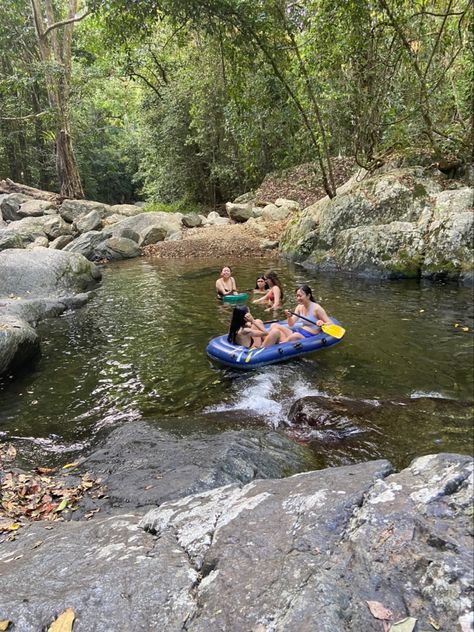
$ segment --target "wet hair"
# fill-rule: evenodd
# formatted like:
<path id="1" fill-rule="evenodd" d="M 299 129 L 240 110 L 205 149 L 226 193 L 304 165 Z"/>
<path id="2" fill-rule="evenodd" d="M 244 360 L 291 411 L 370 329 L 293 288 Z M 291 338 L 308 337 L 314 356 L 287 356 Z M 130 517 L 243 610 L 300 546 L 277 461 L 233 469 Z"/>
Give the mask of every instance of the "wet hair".
<path id="1" fill-rule="evenodd" d="M 259 289 L 258 282 L 259 280 L 263 280 L 265 282 L 264 287 L 265 291 L 269 289 L 268 285 L 266 281 L 265 275 L 262 274 L 262 275 L 257 276 L 255 283 L 255 289 Z"/>
<path id="2" fill-rule="evenodd" d="M 245 324 L 245 315 L 249 312 L 249 308 L 244 305 L 236 306 L 233 310 L 229 331 L 227 339 L 230 344 L 236 344 L 236 336 L 238 332 Z"/>
<path id="3" fill-rule="evenodd" d="M 275 285 L 279 287 L 281 294 L 281 300 L 283 300 L 284 295 L 282 286 L 280 281 L 276 273 L 270 270 L 265 274 L 265 278 L 270 281 Z"/>
<path id="4" fill-rule="evenodd" d="M 315 302 L 312 292 L 311 288 L 306 284 L 299 285 L 296 291 L 300 290 L 309 296 L 311 302 Z"/>

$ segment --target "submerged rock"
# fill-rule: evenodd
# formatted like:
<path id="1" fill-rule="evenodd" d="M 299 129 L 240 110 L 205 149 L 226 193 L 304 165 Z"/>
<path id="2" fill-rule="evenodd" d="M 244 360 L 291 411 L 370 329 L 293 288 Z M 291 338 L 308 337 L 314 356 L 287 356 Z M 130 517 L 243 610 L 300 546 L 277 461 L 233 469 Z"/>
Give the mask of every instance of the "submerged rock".
<path id="1" fill-rule="evenodd" d="M 197 434 L 184 438 L 173 435 L 144 422 L 134 422 L 125 424 L 111 433 L 105 441 L 103 447 L 93 452 L 80 466 L 80 471 L 87 471 L 96 478 L 100 477 L 107 487 L 107 498 L 95 503 L 104 510 L 133 509 L 158 505 L 167 500 L 237 482 L 244 484 L 258 478 L 280 477 L 312 467 L 310 451 L 277 432 L 265 430 L 228 431 L 218 434 Z M 89 505 L 82 510 L 90 510 Z"/>

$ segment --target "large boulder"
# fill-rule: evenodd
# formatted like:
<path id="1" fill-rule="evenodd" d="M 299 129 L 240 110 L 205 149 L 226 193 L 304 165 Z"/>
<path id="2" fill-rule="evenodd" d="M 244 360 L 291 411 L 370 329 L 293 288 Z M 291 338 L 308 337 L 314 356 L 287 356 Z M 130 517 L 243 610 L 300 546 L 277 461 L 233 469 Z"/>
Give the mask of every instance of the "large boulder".
<path id="1" fill-rule="evenodd" d="M 104 229 L 104 233 L 109 237 L 113 237 L 120 236 L 124 228 L 130 229 L 139 235 L 139 242 L 140 246 L 164 240 L 168 236 L 181 231 L 181 214 L 168 213 L 164 212 L 146 212 L 130 217 Z M 150 236 L 149 231 L 152 227 L 156 229 L 153 234 L 155 241 L 150 241 Z"/>
<path id="2" fill-rule="evenodd" d="M 16 221 L 12 221 L 6 228 L 0 229 L 0 251 L 9 248 L 24 248 L 28 244 L 35 241 L 39 237 L 47 237 L 46 229 L 50 224 L 52 218 L 48 216 L 41 216 L 39 217 L 26 217 Z"/>
<path id="3" fill-rule="evenodd" d="M 187 213 L 189 214 L 185 214 L 182 218 L 182 224 L 187 227 L 190 228 L 198 227 L 202 225 L 202 221 L 201 216 L 197 213 Z"/>
<path id="4" fill-rule="evenodd" d="M 108 205 L 98 202 L 86 200 L 79 200 L 65 199 L 59 208 L 59 212 L 63 219 L 69 223 L 71 223 L 83 216 L 88 214 L 93 211 L 97 212 L 102 219 L 108 215 L 112 214 L 111 207 Z"/>
<path id="5" fill-rule="evenodd" d="M 18 215 L 22 217 L 36 217 L 41 216 L 48 212 L 55 212 L 53 203 L 43 200 L 39 200 L 33 199 L 22 203 L 18 211 Z"/>
<path id="6" fill-rule="evenodd" d="M 29 361 L 39 353 L 39 339 L 35 330 L 24 320 L 0 313 L 0 376 L 8 371 L 14 371 L 25 363 Z"/>
<path id="7" fill-rule="evenodd" d="M 23 194 L 19 193 L 13 193 L 11 194 L 3 195 L 0 202 L 0 206 L 2 214 L 4 220 L 15 221 L 20 220 L 22 216 L 20 215 L 19 210 L 22 204 L 29 201 L 34 201 L 33 199 Z"/>
<path id="8" fill-rule="evenodd" d="M 391 623 L 410 617 L 420 631 L 435 627 L 454 632 L 472 631 L 472 460 L 469 456 L 440 454 L 421 457 L 397 474 L 386 460 L 305 473 L 282 479 L 254 480 L 248 484 L 237 483 L 165 502 L 145 515 L 137 528 L 137 511 L 80 521 L 48 523 L 47 533 L 39 522 L 1 545 L 2 582 L 0 609 L 2 616 L 24 632 L 46 629 L 66 607 L 72 607 L 76 616 L 73 632 L 121 630 L 140 629 L 200 632 L 294 630 L 379 632 L 387 626 L 371 614 L 367 602 L 380 602 L 390 613 Z M 148 465 L 136 444 L 132 474 Z M 145 486 L 160 484 L 159 475 Z"/>
<path id="9" fill-rule="evenodd" d="M 101 277 L 101 273 L 97 267 L 79 254 L 56 250 L 42 248 L 37 250 L 28 251 L 24 250 L 5 250 L 0 253 L 0 297 L 7 297 L 11 294 L 17 296 L 29 298 L 36 297 L 52 297 L 77 294 L 89 289 L 94 286 Z"/>
<path id="10" fill-rule="evenodd" d="M 127 217 L 135 216 L 143 212 L 142 208 L 134 204 L 119 204 L 110 206 L 110 212 L 113 214 L 117 214 L 122 216 Z"/>
<path id="11" fill-rule="evenodd" d="M 73 232 L 81 234 L 92 231 L 99 230 L 102 226 L 102 221 L 100 213 L 96 210 L 93 210 L 88 213 L 79 217 L 74 220 L 72 226 Z"/>
<path id="12" fill-rule="evenodd" d="M 140 255 L 141 251 L 136 241 L 123 237 L 112 237 L 100 243 L 100 244 L 95 250 L 95 255 L 101 259 L 103 258 L 109 260 L 120 260 L 130 258 L 134 258 Z"/>
<path id="13" fill-rule="evenodd" d="M 239 204 L 228 202 L 226 205 L 226 210 L 229 217 L 232 220 L 240 223 L 245 222 L 252 217 L 254 217 L 253 211 L 253 207 L 252 203 L 243 204 Z"/>
<path id="14" fill-rule="evenodd" d="M 450 276 L 456 278 L 472 269 L 473 212 L 474 188 L 467 187 L 443 192 L 440 183 L 420 166 L 393 170 L 359 180 L 355 177 L 338 190 L 338 194 L 334 199 L 325 198 L 304 210 L 296 221 L 291 223 L 282 236 L 280 243 L 282 253 L 288 257 L 303 262 L 308 267 L 325 270 L 340 270 L 365 275 L 388 277 Z"/>
<path id="15" fill-rule="evenodd" d="M 107 234 L 102 231 L 90 231 L 81 235 L 76 239 L 65 246 L 64 246 L 63 250 L 69 252 L 78 253 L 90 260 L 93 260 L 100 257 L 96 255 L 96 250 L 103 241 L 107 238 Z"/>
<path id="16" fill-rule="evenodd" d="M 55 215 L 47 218 L 43 225 L 43 230 L 47 237 L 51 240 L 55 240 L 62 236 L 71 236 L 72 240 L 72 232 L 71 225 L 64 221 L 61 216 Z"/>

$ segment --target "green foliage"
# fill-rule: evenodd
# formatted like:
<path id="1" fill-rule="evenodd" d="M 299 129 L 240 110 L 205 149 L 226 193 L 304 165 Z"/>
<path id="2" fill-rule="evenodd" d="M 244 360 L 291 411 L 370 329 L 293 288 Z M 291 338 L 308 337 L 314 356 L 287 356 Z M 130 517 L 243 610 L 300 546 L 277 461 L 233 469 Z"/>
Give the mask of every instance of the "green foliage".
<path id="1" fill-rule="evenodd" d="M 74 31 L 72 81 L 69 108 L 71 132 L 86 196 L 108 202 L 129 202 L 141 195 L 150 202 L 149 208 L 194 210 L 197 204 L 216 205 L 258 185 L 268 172 L 321 158 L 324 166 L 324 153 L 354 155 L 361 164 L 368 165 L 383 153 L 423 151 L 472 159 L 474 86 L 472 7 L 468 0 L 364 0 L 305 0 L 299 3 L 268 0 L 92 0 L 88 5 L 95 13 L 77 24 Z M 39 64 L 28 0 L 3 0 L 0 28 L 0 99 L 0 175 L 54 190 L 54 123 L 45 89 L 45 65 Z M 62 67 L 49 65 L 52 76 L 61 76 Z"/>

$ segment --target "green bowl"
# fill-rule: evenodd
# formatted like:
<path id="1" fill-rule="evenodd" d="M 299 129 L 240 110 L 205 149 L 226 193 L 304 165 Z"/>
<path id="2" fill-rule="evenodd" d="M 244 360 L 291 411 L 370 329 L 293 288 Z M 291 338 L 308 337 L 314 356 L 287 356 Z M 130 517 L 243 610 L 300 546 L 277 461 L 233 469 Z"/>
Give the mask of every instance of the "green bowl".
<path id="1" fill-rule="evenodd" d="M 232 294 L 226 295 L 222 297 L 222 301 L 228 303 L 239 303 L 244 302 L 248 300 L 248 294 L 246 293 L 240 293 L 238 294 Z"/>

